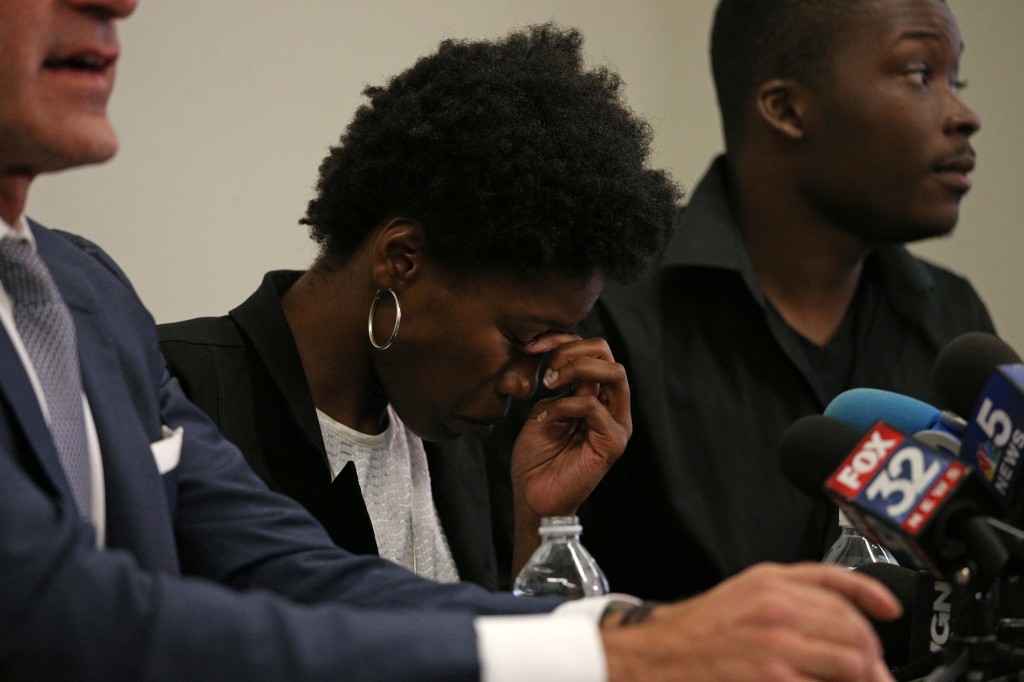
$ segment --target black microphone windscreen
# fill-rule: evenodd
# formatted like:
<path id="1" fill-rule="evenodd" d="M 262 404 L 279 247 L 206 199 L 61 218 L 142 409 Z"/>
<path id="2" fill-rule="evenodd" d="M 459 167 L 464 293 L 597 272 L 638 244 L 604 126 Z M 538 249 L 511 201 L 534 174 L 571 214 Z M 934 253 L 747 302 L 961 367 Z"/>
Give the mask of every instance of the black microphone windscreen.
<path id="1" fill-rule="evenodd" d="M 828 501 L 822 490 L 823 484 L 863 438 L 863 432 L 837 419 L 818 415 L 811 415 L 802 418 L 792 424 L 782 435 L 780 443 L 780 460 L 783 471 L 789 481 L 800 490 L 815 499 Z"/>
<path id="2" fill-rule="evenodd" d="M 972 332 L 959 336 L 944 347 L 937 356 L 933 369 L 933 379 L 936 389 L 948 408 L 964 419 L 969 419 L 990 377 L 999 365 L 1022 363 L 1021 358 L 1010 346 L 996 336 L 981 332 Z"/>
<path id="3" fill-rule="evenodd" d="M 872 563 L 859 566 L 855 570 L 875 578 L 889 589 L 900 602 L 903 608 L 903 614 L 899 619 L 887 622 L 873 621 L 875 629 L 882 643 L 887 663 L 892 667 L 899 667 L 928 656 L 932 648 L 933 637 L 938 635 L 948 638 L 948 624 L 933 623 L 935 616 L 934 607 L 944 608 L 944 601 L 936 601 L 936 595 L 949 594 L 935 591 L 936 579 L 925 572 L 917 571 L 891 564 Z"/>
<path id="4" fill-rule="evenodd" d="M 903 608 L 903 616 L 893 621 L 872 621 L 875 629 L 882 643 L 887 663 L 891 668 L 906 665 L 911 659 L 912 624 L 915 616 L 915 609 L 919 610 L 918 589 L 919 572 L 895 565 L 884 563 L 870 563 L 859 566 L 855 570 L 873 577 L 887 587 L 900 602 Z"/>

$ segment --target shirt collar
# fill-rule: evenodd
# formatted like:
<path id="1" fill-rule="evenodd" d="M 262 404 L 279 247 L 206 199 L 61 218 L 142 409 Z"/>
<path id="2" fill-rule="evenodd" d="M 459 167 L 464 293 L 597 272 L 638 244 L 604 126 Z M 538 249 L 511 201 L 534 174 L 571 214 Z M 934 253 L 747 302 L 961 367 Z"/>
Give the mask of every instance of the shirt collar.
<path id="1" fill-rule="evenodd" d="M 23 214 L 15 221 L 14 225 L 10 225 L 0 217 L 0 239 L 8 238 L 25 240 L 29 243 L 33 250 L 37 249 L 34 236 L 28 222 Z"/>
<path id="2" fill-rule="evenodd" d="M 708 267 L 735 271 L 742 277 L 755 299 L 764 307 L 765 301 L 757 281 L 729 200 L 727 188 L 728 172 L 725 155 L 716 158 L 694 191 L 688 204 L 679 215 L 675 231 L 667 247 L 662 264 L 664 268 L 681 267 Z"/>
<path id="3" fill-rule="evenodd" d="M 728 170 L 725 156 L 721 155 L 714 160 L 706 174 L 698 184 L 686 208 L 680 213 L 675 232 L 668 245 L 662 262 L 663 268 L 682 267 L 708 267 L 735 271 L 742 277 L 754 298 L 764 307 L 765 299 L 759 287 L 728 196 Z M 925 322 L 924 303 L 936 287 L 934 279 L 924 264 L 899 245 L 885 245 L 877 248 L 867 259 L 864 272 L 876 279 L 884 294 L 902 314 L 921 323 Z"/>

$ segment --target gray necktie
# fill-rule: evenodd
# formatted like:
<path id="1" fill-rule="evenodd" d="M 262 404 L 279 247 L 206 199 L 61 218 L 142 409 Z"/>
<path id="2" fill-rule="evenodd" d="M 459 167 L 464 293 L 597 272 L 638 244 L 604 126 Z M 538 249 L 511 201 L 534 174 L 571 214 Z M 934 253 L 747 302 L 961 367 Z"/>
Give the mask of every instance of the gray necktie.
<path id="1" fill-rule="evenodd" d="M 11 299 L 14 321 L 39 380 L 49 414 L 49 426 L 55 446 L 80 514 L 89 520 L 91 508 L 91 476 L 75 330 L 72 318 L 45 264 L 28 242 L 20 239 L 4 238 L 0 240 L 0 281 Z"/>

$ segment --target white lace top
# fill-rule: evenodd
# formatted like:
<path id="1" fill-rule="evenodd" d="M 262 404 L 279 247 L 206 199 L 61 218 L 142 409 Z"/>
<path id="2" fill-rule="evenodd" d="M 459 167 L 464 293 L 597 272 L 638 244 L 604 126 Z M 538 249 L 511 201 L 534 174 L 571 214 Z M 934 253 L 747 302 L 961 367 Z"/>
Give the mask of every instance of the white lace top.
<path id="1" fill-rule="evenodd" d="M 364 434 L 341 424 L 319 410 L 317 414 L 333 478 L 337 476 L 349 461 L 354 461 L 358 480 L 374 531 L 380 556 L 411 570 L 421 576 L 443 582 L 459 582 L 459 576 L 433 502 L 429 472 L 422 440 L 408 430 L 389 405 L 387 429 L 379 435 Z"/>

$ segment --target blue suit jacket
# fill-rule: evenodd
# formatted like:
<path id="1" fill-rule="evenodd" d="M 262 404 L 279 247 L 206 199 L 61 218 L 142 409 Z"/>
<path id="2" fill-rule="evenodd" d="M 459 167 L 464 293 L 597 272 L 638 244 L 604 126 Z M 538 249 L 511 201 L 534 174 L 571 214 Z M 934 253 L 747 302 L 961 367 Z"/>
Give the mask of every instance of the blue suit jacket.
<path id="1" fill-rule="evenodd" d="M 312 516 L 289 498 L 270 492 L 202 411 L 188 402 L 165 368 L 152 319 L 117 266 L 94 243 L 31 224 L 39 249 L 72 313 L 76 327 L 83 385 L 91 406 L 103 454 L 107 511 L 107 551 L 95 550 L 92 526 L 80 521 L 37 399 L 9 338 L 0 326 L 0 679 L 151 680 L 475 680 L 479 675 L 473 615 L 550 611 L 553 603 L 490 593 L 469 584 L 443 586 L 420 578 L 389 562 L 340 551 Z M 161 477 L 149 445 L 162 438 L 162 425 L 185 428 L 179 466 Z"/>

